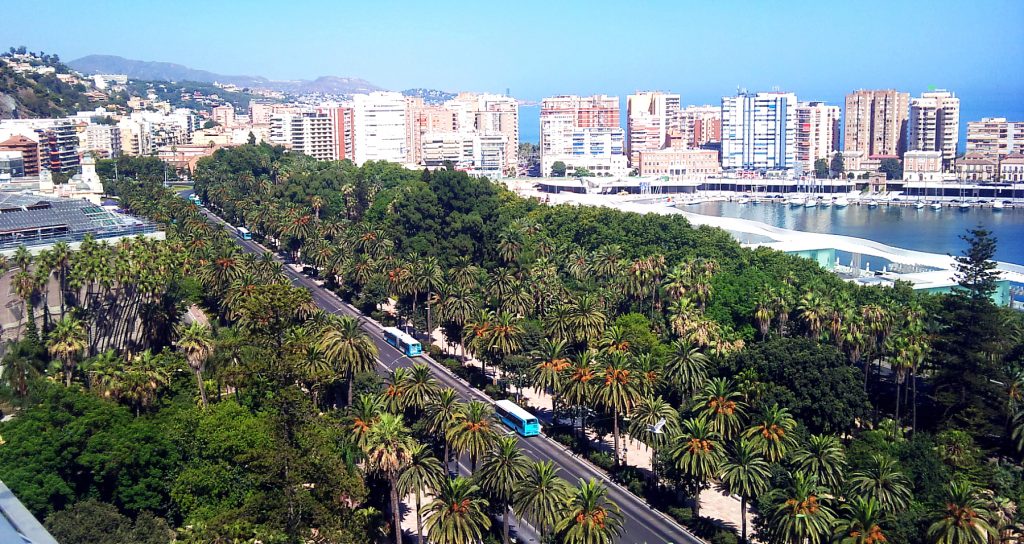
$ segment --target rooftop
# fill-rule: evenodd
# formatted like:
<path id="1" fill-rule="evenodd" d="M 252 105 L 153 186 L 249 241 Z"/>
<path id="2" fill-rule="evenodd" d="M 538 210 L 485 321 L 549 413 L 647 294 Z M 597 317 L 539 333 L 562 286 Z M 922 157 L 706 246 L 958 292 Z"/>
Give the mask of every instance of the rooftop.
<path id="1" fill-rule="evenodd" d="M 85 200 L 47 197 L 25 192 L 0 192 L 0 251 L 15 249 L 22 244 L 27 247 L 44 246 L 60 241 L 79 242 L 88 234 L 97 239 L 105 239 L 156 233 L 158 229 L 153 223 L 103 208 Z"/>

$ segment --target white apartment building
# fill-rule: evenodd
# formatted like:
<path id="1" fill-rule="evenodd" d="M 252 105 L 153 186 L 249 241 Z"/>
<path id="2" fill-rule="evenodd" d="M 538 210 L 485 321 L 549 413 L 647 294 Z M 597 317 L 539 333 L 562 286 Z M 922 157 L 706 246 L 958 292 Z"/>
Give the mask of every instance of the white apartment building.
<path id="1" fill-rule="evenodd" d="M 722 166 L 726 169 L 761 170 L 791 170 L 796 167 L 797 99 L 794 93 L 774 92 L 741 93 L 736 96 L 722 97 Z"/>
<path id="2" fill-rule="evenodd" d="M 627 131 L 626 138 L 628 161 L 630 168 L 638 168 L 639 153 L 659 150 L 668 146 L 672 124 L 679 119 L 680 109 L 680 95 L 654 91 L 646 91 L 627 96 Z"/>
<path id="3" fill-rule="evenodd" d="M 443 107 L 454 112 L 458 131 L 490 135 L 484 138 L 493 140 L 495 134 L 504 135 L 503 163 L 499 171 L 508 172 L 515 172 L 518 162 L 519 128 L 518 103 L 514 98 L 502 95 L 492 94 L 461 93 L 453 99 L 446 102 Z"/>
<path id="4" fill-rule="evenodd" d="M 722 110 L 721 106 L 704 105 L 700 106 L 693 105 L 682 108 L 679 112 L 677 118 L 673 123 L 670 139 L 670 147 L 689 149 L 698 149 L 710 144 L 721 143 L 721 130 Z"/>
<path id="5" fill-rule="evenodd" d="M 302 153 L 320 160 L 337 160 L 338 148 L 336 138 L 335 122 L 330 115 L 313 112 L 306 112 L 297 114 L 278 114 L 271 117 L 270 121 L 270 142 L 288 147 L 294 152 Z"/>
<path id="6" fill-rule="evenodd" d="M 104 158 L 120 157 L 122 151 L 121 140 L 121 131 L 116 125 L 98 124 L 89 124 L 79 134 L 79 147 L 82 152 L 93 152 Z"/>
<path id="7" fill-rule="evenodd" d="M 541 170 L 544 175 L 549 175 L 555 162 L 564 162 L 570 175 L 576 168 L 584 168 L 595 174 L 619 176 L 628 174 L 625 140 L 625 133 L 619 125 L 618 97 L 596 95 L 591 97 L 563 96 L 545 98 L 542 102 L 540 115 L 541 131 L 540 136 Z"/>
<path id="8" fill-rule="evenodd" d="M 128 116 L 122 117 L 117 126 L 120 131 L 121 148 L 124 155 L 149 156 L 154 155 L 159 147 L 191 143 L 192 134 L 197 129 L 198 119 L 189 109 L 178 109 L 168 114 L 157 111 L 134 111 Z"/>
<path id="9" fill-rule="evenodd" d="M 421 141 L 422 149 L 422 165 L 431 168 L 443 167 L 447 163 L 451 163 L 460 169 L 496 175 L 501 173 L 506 164 L 505 152 L 507 141 L 506 135 L 498 132 L 437 132 L 424 134 Z"/>
<path id="10" fill-rule="evenodd" d="M 796 113 L 797 119 L 796 154 L 797 165 L 802 174 L 813 175 L 815 162 L 822 159 L 829 161 L 834 153 L 839 150 L 839 127 L 841 111 L 839 106 L 829 106 L 823 102 L 799 102 Z"/>
<path id="11" fill-rule="evenodd" d="M 952 171 L 956 157 L 959 134 L 959 100 L 951 92 L 944 90 L 936 90 L 911 99 L 907 141 L 908 151 L 941 151 L 943 171 Z"/>
<path id="12" fill-rule="evenodd" d="M 1024 153 L 1024 122 L 1010 122 L 1005 118 L 983 118 L 979 121 L 970 121 L 967 125 L 966 150 L 968 154 L 981 154 L 988 158 L 1001 158 L 1011 154 L 1017 154 Z"/>
<path id="13" fill-rule="evenodd" d="M 378 161 L 382 160 L 403 164 L 408 163 L 409 155 L 406 143 L 406 101 L 404 96 L 396 92 L 375 92 L 368 94 L 358 94 L 353 96 L 353 117 L 354 161 L 358 166 L 370 160 Z"/>

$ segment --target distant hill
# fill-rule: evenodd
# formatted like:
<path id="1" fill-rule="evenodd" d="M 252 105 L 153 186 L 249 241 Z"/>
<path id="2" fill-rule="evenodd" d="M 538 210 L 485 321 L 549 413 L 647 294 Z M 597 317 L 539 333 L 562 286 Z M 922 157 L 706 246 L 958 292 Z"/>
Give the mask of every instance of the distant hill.
<path id="1" fill-rule="evenodd" d="M 418 97 L 424 99 L 424 102 L 428 104 L 440 104 L 452 99 L 455 98 L 456 94 L 448 92 L 433 89 L 417 88 L 402 91 L 403 96 Z"/>
<path id="2" fill-rule="evenodd" d="M 45 55 L 27 52 L 16 55 L 6 53 L 0 56 L 0 119 L 65 117 L 78 111 L 88 110 L 110 104 L 110 96 L 95 89 L 90 81 L 78 79 L 65 64 L 61 63 L 56 55 Z M 15 70 L 14 65 L 30 67 L 26 70 Z M 67 79 L 61 80 L 58 75 Z"/>
<path id="3" fill-rule="evenodd" d="M 191 81 L 207 83 L 217 82 L 233 84 L 242 87 L 267 89 L 295 93 L 352 94 L 369 92 L 381 89 L 364 79 L 329 76 L 325 76 L 312 80 L 275 81 L 260 76 L 226 75 L 203 70 L 199 70 L 175 63 L 133 60 L 111 55 L 90 55 L 68 62 L 70 67 L 84 74 L 124 74 L 133 79 L 161 81 Z"/>

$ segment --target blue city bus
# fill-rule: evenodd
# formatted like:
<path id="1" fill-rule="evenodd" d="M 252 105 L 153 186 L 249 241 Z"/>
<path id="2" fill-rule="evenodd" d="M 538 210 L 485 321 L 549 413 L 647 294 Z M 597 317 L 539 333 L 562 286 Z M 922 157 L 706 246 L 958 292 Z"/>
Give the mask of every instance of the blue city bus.
<path id="1" fill-rule="evenodd" d="M 202 206 L 202 203 L 200 197 L 194 193 L 188 196 L 189 201 L 193 203 L 197 206 Z"/>
<path id="2" fill-rule="evenodd" d="M 405 355 L 410 357 L 419 356 L 423 354 L 422 344 L 414 338 L 400 329 L 393 327 L 387 327 L 383 329 L 385 341 L 399 350 Z"/>
<path id="3" fill-rule="evenodd" d="M 251 232 L 247 228 L 239 226 L 241 227 L 237 227 L 237 231 L 242 240 L 251 240 L 252 236 Z"/>
<path id="4" fill-rule="evenodd" d="M 501 400 L 494 403 L 496 412 L 503 423 L 525 437 L 539 435 L 541 427 L 537 418 L 525 410 L 509 400 Z"/>

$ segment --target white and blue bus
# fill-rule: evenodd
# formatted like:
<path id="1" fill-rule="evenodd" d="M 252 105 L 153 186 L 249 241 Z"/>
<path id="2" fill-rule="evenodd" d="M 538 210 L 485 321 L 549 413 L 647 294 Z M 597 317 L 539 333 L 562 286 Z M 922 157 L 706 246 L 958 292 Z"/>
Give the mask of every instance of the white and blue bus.
<path id="1" fill-rule="evenodd" d="M 252 233 L 246 228 L 241 226 L 236 229 L 241 239 L 246 240 L 252 240 Z"/>
<path id="2" fill-rule="evenodd" d="M 202 206 L 202 203 L 200 198 L 197 194 L 193 193 L 194 194 L 190 194 L 188 198 L 190 202 L 194 203 L 197 206 Z"/>
<path id="3" fill-rule="evenodd" d="M 500 400 L 495 403 L 496 413 L 504 424 L 510 427 L 524 437 L 539 435 L 541 428 L 538 419 L 530 413 L 509 400 Z"/>
<path id="4" fill-rule="evenodd" d="M 422 346 L 419 341 L 403 331 L 395 327 L 385 327 L 383 330 L 385 341 L 399 350 L 405 355 L 411 357 L 422 355 L 423 351 Z"/>

